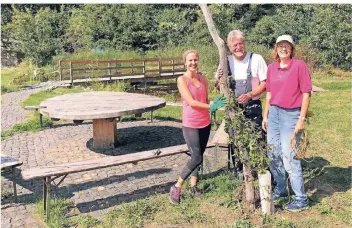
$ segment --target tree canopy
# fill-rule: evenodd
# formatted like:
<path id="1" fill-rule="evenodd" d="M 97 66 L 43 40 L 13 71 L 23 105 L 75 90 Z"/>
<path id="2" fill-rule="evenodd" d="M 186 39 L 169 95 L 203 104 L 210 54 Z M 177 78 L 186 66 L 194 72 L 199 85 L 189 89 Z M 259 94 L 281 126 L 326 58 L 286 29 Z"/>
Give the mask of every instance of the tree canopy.
<path id="1" fill-rule="evenodd" d="M 197 44 L 209 45 L 212 41 L 199 5 L 175 4 L 92 4 L 80 5 L 34 4 L 10 5 L 2 4 L 1 12 L 2 26 L 2 40 L 4 44 L 10 44 L 9 40 L 15 40 L 17 44 L 10 47 L 14 50 L 23 53 L 27 59 L 40 65 L 48 64 L 52 57 L 62 52 L 72 52 L 82 49 L 100 48 L 116 50 L 136 50 L 143 52 L 150 50 L 172 46 L 183 46 L 187 47 Z M 233 29 L 241 29 L 246 35 L 246 39 L 250 44 L 259 45 L 269 48 L 273 47 L 275 40 L 279 35 L 286 34 L 292 35 L 296 43 L 312 49 L 319 65 L 330 65 L 348 69 L 351 61 L 351 29 L 350 16 L 352 12 L 352 6 L 343 4 L 319 5 L 285 4 L 278 5 L 268 4 L 212 4 L 210 6 L 219 34 L 226 40 L 227 33 Z"/>

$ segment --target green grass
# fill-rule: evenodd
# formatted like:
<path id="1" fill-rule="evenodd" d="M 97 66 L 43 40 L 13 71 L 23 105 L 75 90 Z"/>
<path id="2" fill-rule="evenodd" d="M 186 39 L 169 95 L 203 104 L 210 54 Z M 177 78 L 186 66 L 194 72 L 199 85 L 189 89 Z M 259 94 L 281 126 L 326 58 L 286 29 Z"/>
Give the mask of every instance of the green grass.
<path id="1" fill-rule="evenodd" d="M 25 122 L 15 124 L 11 129 L 4 131 L 1 132 L 1 139 L 3 140 L 15 134 L 16 133 L 33 131 L 32 132 L 38 131 L 42 129 L 40 126 L 39 114 L 38 111 L 34 111 L 31 118 Z M 43 128 L 47 128 L 52 126 L 53 123 L 49 118 L 43 117 Z"/>
<path id="2" fill-rule="evenodd" d="M 65 88 L 58 88 L 50 90 L 41 91 L 37 93 L 33 94 L 32 94 L 25 100 L 21 103 L 21 105 L 22 107 L 27 106 L 36 106 L 40 104 L 40 102 L 41 102 L 49 98 L 50 98 L 61 95 L 73 93 L 77 93 L 81 92 L 90 91 L 82 87 L 75 87 L 71 89 Z"/>
<path id="3" fill-rule="evenodd" d="M 345 167 L 350 165 L 351 143 L 351 90 L 336 90 L 334 91 L 328 91 L 314 94 L 311 99 L 310 112 L 310 124 L 307 128 L 309 133 L 310 147 L 309 151 L 310 156 L 317 156 L 326 155 L 326 157 L 332 165 L 341 165 Z"/>
<path id="4" fill-rule="evenodd" d="M 81 214 L 80 215 L 74 216 L 67 219 L 67 223 L 69 227 L 87 228 L 93 227 L 99 224 L 101 222 L 95 218 L 89 215 L 85 215 Z"/>
<path id="5" fill-rule="evenodd" d="M 341 81 L 336 81 L 334 82 L 320 82 L 316 83 L 316 86 L 320 87 L 324 89 L 334 91 L 347 90 L 351 90 L 352 86 L 352 84 L 351 82 Z"/>
<path id="6" fill-rule="evenodd" d="M 144 227 L 164 226 L 199 227 L 256 227 L 260 226 L 267 227 L 323 227 L 327 224 L 333 224 L 339 227 L 345 227 L 352 226 L 352 221 L 351 217 L 352 209 L 350 202 L 352 201 L 350 189 L 351 181 L 350 177 L 351 151 L 351 92 L 349 77 L 328 81 L 321 76 L 313 78 L 313 84 L 329 90 L 324 92 L 314 93 L 311 100 L 310 111 L 310 123 L 307 127 L 310 143 L 306 160 L 303 162 L 305 185 L 312 204 L 310 210 L 294 216 L 288 212 L 282 211 L 263 221 L 259 211 L 247 216 L 241 214 L 243 206 L 238 200 L 237 194 L 240 184 L 232 179 L 227 173 L 215 176 L 204 176 L 198 185 L 206 192 L 201 199 L 191 199 L 187 193 L 188 184 L 183 185 L 185 194 L 180 205 L 176 206 L 172 205 L 168 202 L 167 195 L 155 195 L 129 203 L 122 204 L 110 212 L 99 221 L 89 216 L 74 216 L 68 219 L 62 213 L 68 213 L 66 209 L 56 210 L 62 220 L 54 222 L 52 228 L 56 224 L 69 224 L 80 227 Z M 84 89 L 58 89 L 34 94 L 21 105 L 36 105 L 45 99 L 62 94 L 73 92 L 80 92 Z M 180 121 L 182 108 L 168 106 L 154 111 L 154 118 L 167 120 Z M 217 121 L 220 122 L 224 115 L 224 111 L 217 111 Z M 103 90 L 110 90 L 125 88 L 124 86 L 116 87 L 105 87 L 101 85 Z M 122 121 L 134 120 L 133 116 L 122 117 Z M 150 113 L 144 113 L 142 117 L 149 118 Z M 69 208 L 70 204 L 58 203 Z M 23 126 L 17 128 L 23 130 L 27 128 Z M 31 129 L 36 127 L 27 127 Z"/>
<path id="7" fill-rule="evenodd" d="M 68 214 L 71 207 L 72 207 L 72 203 L 67 199 L 51 199 L 50 204 L 50 209 L 49 222 L 46 223 L 49 228 L 58 228 L 67 227 L 68 223 L 67 214 Z M 42 220 L 43 222 L 44 220 L 44 216 L 43 201 L 37 201 L 35 205 L 36 209 L 36 212 Z"/>
<path id="8" fill-rule="evenodd" d="M 33 67 L 31 64 L 23 63 L 16 67 L 6 68 L 2 68 L 1 71 L 1 94 L 17 91 L 22 88 L 30 85 L 39 83 L 39 81 L 38 80 L 34 80 L 32 76 L 33 74 Z"/>

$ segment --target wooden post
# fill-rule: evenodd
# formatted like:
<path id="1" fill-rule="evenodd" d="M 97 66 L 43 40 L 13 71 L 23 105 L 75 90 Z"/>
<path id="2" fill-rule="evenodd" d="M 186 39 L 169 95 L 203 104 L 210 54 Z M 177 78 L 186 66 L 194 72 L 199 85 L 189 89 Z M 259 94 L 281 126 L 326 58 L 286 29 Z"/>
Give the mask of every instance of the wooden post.
<path id="1" fill-rule="evenodd" d="M 108 68 L 108 74 L 110 77 L 110 83 L 112 79 L 111 77 L 111 73 L 110 62 L 108 62 L 108 66 L 109 70 Z"/>
<path id="2" fill-rule="evenodd" d="M 174 59 L 172 59 L 172 75 L 174 76 L 175 75 L 174 68 Z"/>
<path id="3" fill-rule="evenodd" d="M 115 145 L 117 141 L 116 119 L 117 118 L 112 118 L 110 119 L 93 119 L 93 147 L 96 149 L 108 149 L 115 148 Z"/>
<path id="4" fill-rule="evenodd" d="M 73 86 L 73 82 L 72 69 L 72 62 L 70 61 L 69 67 L 70 65 L 69 74 L 70 74 L 71 86 Z"/>
<path id="5" fill-rule="evenodd" d="M 62 79 L 62 71 L 61 64 L 61 60 L 59 60 L 59 64 L 58 68 L 59 66 L 59 70 L 60 82 Z"/>
<path id="6" fill-rule="evenodd" d="M 160 78 L 161 74 L 161 66 L 162 68 L 161 64 L 161 60 L 162 62 L 161 58 L 159 58 L 158 63 L 158 73 Z"/>
<path id="7" fill-rule="evenodd" d="M 12 166 L 12 178 L 13 186 L 14 200 L 16 204 L 17 202 L 17 193 L 16 186 L 15 171 L 15 166 Z"/>
<path id="8" fill-rule="evenodd" d="M 144 78 L 145 78 L 146 74 L 145 76 L 146 68 L 145 70 L 146 66 L 146 62 L 147 61 L 143 60 L 143 66 L 142 70 Z"/>

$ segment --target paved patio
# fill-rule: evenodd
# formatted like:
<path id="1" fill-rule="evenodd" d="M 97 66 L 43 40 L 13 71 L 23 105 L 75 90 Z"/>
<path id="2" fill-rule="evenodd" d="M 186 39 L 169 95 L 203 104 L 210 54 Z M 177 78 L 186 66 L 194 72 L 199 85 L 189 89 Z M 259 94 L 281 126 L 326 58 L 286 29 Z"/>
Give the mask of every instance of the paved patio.
<path id="1" fill-rule="evenodd" d="M 80 161 L 109 156 L 113 156 L 184 144 L 180 122 L 155 120 L 152 124 L 146 120 L 134 121 L 117 123 L 119 144 L 117 148 L 106 150 L 92 150 L 92 122 L 84 122 L 79 125 L 71 123 L 56 124 L 51 128 L 36 132 L 19 133 L 2 141 L 1 145 L 2 153 L 22 160 L 23 164 L 16 171 L 18 198 L 18 204 L 13 204 L 13 196 L 1 201 L 1 227 L 42 227 L 35 212 L 34 202 L 42 197 L 42 180 L 23 181 L 20 175 L 20 170 L 36 167 L 69 162 Z M 184 154 L 140 162 L 136 165 L 130 164 L 79 173 L 71 174 L 57 187 L 52 187 L 52 195 L 68 198 L 72 201 L 75 208 L 71 214 L 87 213 L 99 219 L 106 212 L 121 204 L 145 197 L 155 193 L 167 193 L 169 188 L 176 179 L 188 156 Z M 37 88 L 30 91 L 22 91 L 3 95 L 3 106 L 13 107 L 2 109 L 3 121 L 7 123 L 2 130 L 9 129 L 13 123 L 24 121 L 22 110 L 19 106 L 19 101 L 26 99 L 31 93 L 41 90 Z M 205 173 L 215 171 L 226 164 L 227 153 L 218 149 L 216 154 L 213 148 L 206 152 L 204 166 Z M 2 186 L 9 189 L 12 184 L 10 174 L 2 173 Z"/>

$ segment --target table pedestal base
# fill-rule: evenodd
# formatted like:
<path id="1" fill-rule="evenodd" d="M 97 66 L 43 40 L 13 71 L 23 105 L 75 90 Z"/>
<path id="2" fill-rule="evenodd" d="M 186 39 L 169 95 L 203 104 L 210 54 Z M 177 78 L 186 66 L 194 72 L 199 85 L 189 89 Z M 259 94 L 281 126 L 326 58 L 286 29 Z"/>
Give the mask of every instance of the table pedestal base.
<path id="1" fill-rule="evenodd" d="M 115 148 L 115 147 L 117 140 L 116 118 L 113 118 L 109 119 L 94 119 L 93 122 L 93 148 L 98 149 L 110 149 Z"/>

